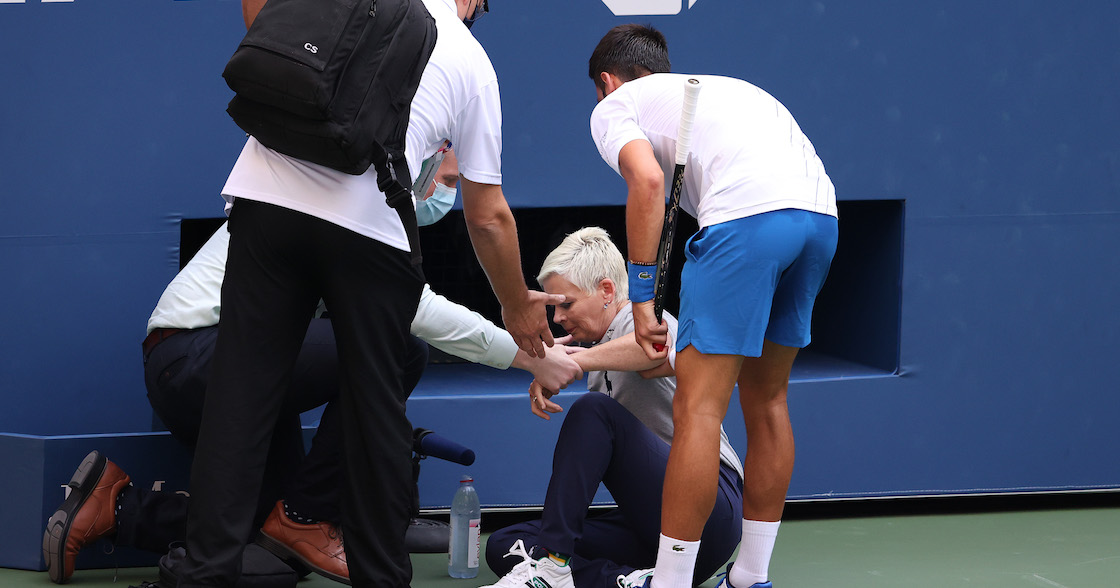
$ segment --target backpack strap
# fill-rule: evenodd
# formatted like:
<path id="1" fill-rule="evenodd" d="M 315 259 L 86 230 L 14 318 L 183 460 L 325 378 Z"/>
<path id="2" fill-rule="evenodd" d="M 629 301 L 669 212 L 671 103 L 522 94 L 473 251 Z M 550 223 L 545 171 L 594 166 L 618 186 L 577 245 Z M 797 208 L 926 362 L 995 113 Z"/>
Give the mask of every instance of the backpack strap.
<path id="1" fill-rule="evenodd" d="M 411 192 L 400 179 L 409 177 L 407 163 L 404 157 L 393 158 L 378 145 L 373 160 L 377 173 L 377 186 L 385 194 L 387 204 L 396 210 L 405 228 L 411 252 L 411 263 L 419 269 L 422 264 L 422 257 L 420 247 L 419 231 L 415 208 Z"/>

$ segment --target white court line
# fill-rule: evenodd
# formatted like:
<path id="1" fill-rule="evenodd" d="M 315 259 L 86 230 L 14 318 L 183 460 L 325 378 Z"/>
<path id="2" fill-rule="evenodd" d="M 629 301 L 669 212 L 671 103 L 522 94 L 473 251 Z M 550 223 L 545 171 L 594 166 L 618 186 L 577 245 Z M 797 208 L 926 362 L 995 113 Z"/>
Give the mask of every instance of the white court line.
<path id="1" fill-rule="evenodd" d="M 1066 586 L 1057 582 L 1052 581 L 1037 574 L 1033 574 L 1030 576 L 1024 576 L 1025 579 L 1033 579 L 1038 580 L 1048 586 L 1055 588 L 1070 588 Z"/>
<path id="2" fill-rule="evenodd" d="M 25 3 L 25 0 L 0 0 L 0 4 L 7 3 Z"/>
<path id="3" fill-rule="evenodd" d="M 1120 556 L 1109 556 L 1111 557 L 1100 558 L 1083 562 L 1076 563 L 1075 566 L 1079 566 L 1089 564 L 1097 563 L 1116 559 L 1120 559 Z"/>

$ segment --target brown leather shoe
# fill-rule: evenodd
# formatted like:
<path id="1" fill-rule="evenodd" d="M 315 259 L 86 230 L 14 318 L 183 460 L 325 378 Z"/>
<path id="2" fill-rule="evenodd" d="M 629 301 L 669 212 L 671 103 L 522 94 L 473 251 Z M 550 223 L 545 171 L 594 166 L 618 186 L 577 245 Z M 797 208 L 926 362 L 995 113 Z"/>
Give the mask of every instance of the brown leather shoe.
<path id="1" fill-rule="evenodd" d="M 263 526 L 257 539 L 257 543 L 283 560 L 290 562 L 296 560 L 322 576 L 345 584 L 350 585 L 348 569 L 341 530 L 328 523 L 304 524 L 296 523 L 286 516 L 282 500 L 278 501 Z"/>
<path id="2" fill-rule="evenodd" d="M 79 551 L 87 545 L 115 533 L 117 496 L 130 482 L 130 478 L 120 468 L 96 451 L 91 451 L 77 469 L 68 485 L 71 489 L 65 501 L 50 518 L 44 533 L 42 550 L 50 578 L 53 582 L 61 584 L 69 580 L 74 570 L 74 562 Z"/>

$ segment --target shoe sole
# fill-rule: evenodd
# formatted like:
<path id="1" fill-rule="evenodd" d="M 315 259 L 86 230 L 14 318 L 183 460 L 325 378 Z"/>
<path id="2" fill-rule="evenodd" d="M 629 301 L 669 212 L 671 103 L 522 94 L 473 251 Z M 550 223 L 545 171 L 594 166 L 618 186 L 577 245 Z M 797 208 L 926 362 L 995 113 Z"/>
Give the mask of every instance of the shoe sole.
<path id="1" fill-rule="evenodd" d="M 64 502 L 49 519 L 44 533 L 42 547 L 43 555 L 51 581 L 58 584 L 66 583 L 74 570 L 65 571 L 65 548 L 74 516 L 84 504 L 101 478 L 106 468 L 108 460 L 97 451 L 92 451 L 85 458 L 73 475 L 68 485 L 72 489 Z"/>
<path id="2" fill-rule="evenodd" d="M 347 585 L 351 585 L 350 579 L 333 573 L 319 567 L 288 546 L 276 540 L 262 532 L 258 532 L 256 543 L 282 560 L 294 569 L 298 569 L 297 566 L 302 566 L 324 577 Z"/>

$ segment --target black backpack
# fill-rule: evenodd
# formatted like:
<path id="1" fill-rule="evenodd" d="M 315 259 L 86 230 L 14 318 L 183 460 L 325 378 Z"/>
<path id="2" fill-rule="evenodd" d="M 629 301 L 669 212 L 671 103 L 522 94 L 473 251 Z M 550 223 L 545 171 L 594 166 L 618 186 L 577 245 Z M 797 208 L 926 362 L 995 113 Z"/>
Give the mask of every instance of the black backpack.
<path id="1" fill-rule="evenodd" d="M 226 111 L 243 130 L 272 150 L 351 174 L 364 174 L 372 163 L 378 171 L 378 187 L 385 193 L 389 205 L 398 211 L 407 230 L 414 263 L 419 264 L 419 242 L 404 150 L 411 102 L 436 41 L 436 24 L 420 0 L 267 0 L 222 74 L 235 94 Z"/>

